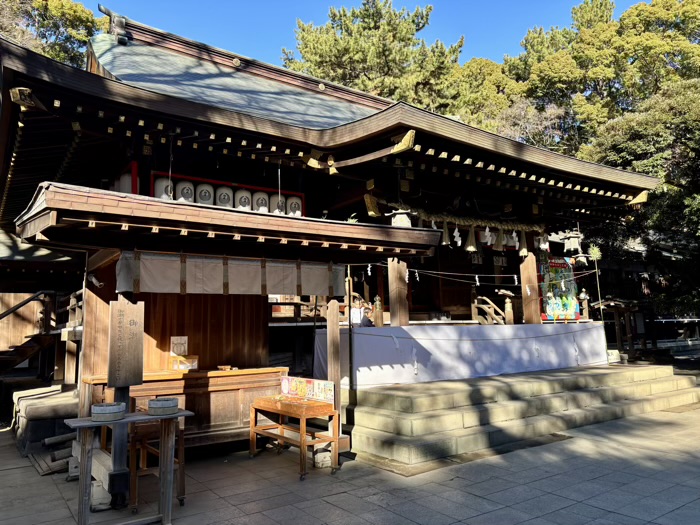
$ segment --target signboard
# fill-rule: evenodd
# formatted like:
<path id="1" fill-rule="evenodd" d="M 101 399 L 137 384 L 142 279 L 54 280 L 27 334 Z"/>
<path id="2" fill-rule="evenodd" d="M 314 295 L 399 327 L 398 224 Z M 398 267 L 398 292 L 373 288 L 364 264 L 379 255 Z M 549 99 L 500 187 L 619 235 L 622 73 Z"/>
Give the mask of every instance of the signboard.
<path id="1" fill-rule="evenodd" d="M 335 389 L 333 381 L 316 380 L 304 378 L 286 376 L 282 376 L 281 381 L 282 394 L 290 396 L 316 400 L 330 403 L 334 403 L 334 391 Z"/>
<path id="2" fill-rule="evenodd" d="M 170 355 L 173 356 L 184 356 L 188 354 L 188 336 L 171 336 Z"/>
<path id="3" fill-rule="evenodd" d="M 120 295 L 118 301 L 110 301 L 109 325 L 108 387 L 125 387 L 143 384 L 143 351 L 144 329 L 144 302 L 132 303 Z"/>
<path id="4" fill-rule="evenodd" d="M 573 269 L 568 259 L 561 257 L 554 257 L 546 256 L 540 260 L 539 271 L 540 286 L 542 301 L 542 320 L 576 320 L 580 318 L 580 308 L 577 296 L 578 292 Z"/>

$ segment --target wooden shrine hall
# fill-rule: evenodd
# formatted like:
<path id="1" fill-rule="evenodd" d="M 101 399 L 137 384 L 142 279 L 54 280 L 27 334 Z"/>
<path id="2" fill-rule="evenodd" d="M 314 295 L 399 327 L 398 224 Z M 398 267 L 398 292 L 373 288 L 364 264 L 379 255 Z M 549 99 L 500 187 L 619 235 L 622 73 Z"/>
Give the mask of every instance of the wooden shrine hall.
<path id="1" fill-rule="evenodd" d="M 548 233 L 585 230 L 587 224 L 619 219 L 629 204 L 657 185 L 657 179 L 574 159 L 519 143 L 426 111 L 305 76 L 146 26 L 104 9 L 111 19 L 111 32 L 92 38 L 85 72 L 62 64 L 0 39 L 1 90 L 0 127 L 0 223 L 31 245 L 86 254 L 81 310 L 82 338 L 57 346 L 55 379 L 80 387 L 80 416 L 88 416 L 91 403 L 114 398 L 107 384 L 110 303 L 122 297 L 144 306 L 143 383 L 131 387 L 130 396 L 136 405 L 156 395 L 178 396 L 195 415 L 186 419 L 185 434 L 189 444 L 239 438 L 247 432 L 250 402 L 258 396 L 278 393 L 281 378 L 291 366 L 311 374 L 296 350 L 303 346 L 312 357 L 316 328 L 323 328 L 326 299 L 337 298 L 346 305 L 343 317 L 351 323 L 350 303 L 354 297 L 373 310 L 375 328 L 361 328 L 353 339 L 354 364 L 343 364 L 350 387 L 363 387 L 350 370 L 364 366 L 363 356 L 374 355 L 373 332 L 397 329 L 424 339 L 453 330 L 451 337 L 466 341 L 469 331 L 523 330 L 536 335 L 558 329 L 564 339 L 573 325 L 541 327 L 550 284 L 543 274 L 568 262 L 549 263 Z M 421 369 L 439 361 L 440 350 L 428 349 L 432 359 L 421 361 L 421 348 L 406 349 L 407 376 L 396 375 L 381 381 L 425 381 L 440 378 Z M 480 315 L 475 298 L 503 309 L 506 290 L 514 326 L 474 325 Z M 513 361 L 497 358 L 479 373 L 503 373 L 500 364 Z M 591 344 L 591 363 L 599 357 L 601 329 Z M 444 373 L 468 374 L 458 366 L 443 366 Z M 272 357 L 294 353 L 295 361 L 275 361 Z M 563 360 L 540 366 L 569 366 Z M 177 352 L 184 337 L 187 353 Z M 448 363 L 460 357 L 444 354 Z M 289 305 L 290 316 L 278 315 Z"/>

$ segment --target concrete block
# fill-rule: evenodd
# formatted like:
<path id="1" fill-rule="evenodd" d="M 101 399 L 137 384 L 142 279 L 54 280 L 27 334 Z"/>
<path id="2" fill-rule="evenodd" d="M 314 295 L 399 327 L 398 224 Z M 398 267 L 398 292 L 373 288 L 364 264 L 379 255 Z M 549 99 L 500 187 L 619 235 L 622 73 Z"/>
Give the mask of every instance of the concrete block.
<path id="1" fill-rule="evenodd" d="M 462 414 L 456 411 L 444 411 L 434 416 L 428 415 L 419 418 L 403 419 L 398 419 L 402 424 L 400 435 L 419 436 L 443 431 L 459 429 L 463 429 L 463 421 Z"/>
<path id="2" fill-rule="evenodd" d="M 463 454 L 485 449 L 490 446 L 489 433 L 480 431 L 461 435 L 456 438 L 456 454 Z"/>
<path id="3" fill-rule="evenodd" d="M 435 459 L 451 456 L 457 454 L 456 438 L 452 437 L 444 439 L 439 439 L 432 441 L 423 441 L 419 442 L 410 449 L 410 464 L 414 464 Z"/>

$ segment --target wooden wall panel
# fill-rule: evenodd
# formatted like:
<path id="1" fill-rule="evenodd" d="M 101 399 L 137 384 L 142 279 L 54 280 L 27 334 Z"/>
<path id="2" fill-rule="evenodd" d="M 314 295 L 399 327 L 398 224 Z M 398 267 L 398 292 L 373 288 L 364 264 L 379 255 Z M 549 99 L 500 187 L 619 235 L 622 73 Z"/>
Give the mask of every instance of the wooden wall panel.
<path id="1" fill-rule="evenodd" d="M 268 327 L 269 309 L 267 296 L 220 295 L 198 294 L 163 294 L 142 293 L 133 295 L 134 300 L 145 302 L 144 372 L 151 372 L 169 369 L 170 336 L 188 336 L 188 353 L 199 356 L 199 368 L 203 370 L 216 369 L 216 365 L 230 365 L 242 368 L 254 368 L 268 365 Z M 96 272 L 96 276 L 105 286 L 99 289 L 89 284 L 85 292 L 83 348 L 84 354 L 83 373 L 86 377 L 107 374 L 109 301 L 116 300 L 116 282 L 114 265 L 110 265 Z"/>
<path id="2" fill-rule="evenodd" d="M 268 354 L 268 304 L 266 296 L 216 295 L 192 294 L 187 295 L 142 293 L 136 295 L 136 299 L 145 301 L 145 324 L 146 338 L 144 346 L 144 371 L 167 370 L 171 336 L 188 336 L 188 354 L 199 355 L 199 369 L 212 370 L 218 365 L 231 365 L 241 368 L 266 367 Z"/>
<path id="3" fill-rule="evenodd" d="M 42 307 L 40 302 L 33 301 L 4 319 L 0 320 L 0 351 L 7 350 L 12 346 L 21 344 L 27 341 L 26 336 L 39 332 L 37 322 L 39 313 Z M 0 293 L 0 313 L 4 312 L 32 295 L 28 293 Z"/>

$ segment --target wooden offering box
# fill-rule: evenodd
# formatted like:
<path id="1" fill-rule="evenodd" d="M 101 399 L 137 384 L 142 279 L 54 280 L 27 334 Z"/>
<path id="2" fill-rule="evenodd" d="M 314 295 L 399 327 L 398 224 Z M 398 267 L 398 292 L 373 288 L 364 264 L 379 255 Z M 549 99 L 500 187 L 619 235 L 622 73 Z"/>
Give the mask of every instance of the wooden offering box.
<path id="1" fill-rule="evenodd" d="M 287 375 L 288 369 L 271 367 L 222 371 L 201 371 L 185 370 L 144 373 L 143 384 L 130 388 L 131 405 L 130 410 L 142 409 L 147 412 L 148 400 L 157 397 L 175 397 L 180 399 L 180 407 L 192 411 L 196 415 L 185 418 L 185 446 L 194 446 L 249 438 L 249 426 L 250 406 L 254 399 L 265 396 L 276 395 L 281 392 L 281 378 Z M 85 383 L 91 384 L 93 391 L 93 402 L 110 402 L 113 398 L 113 391 L 106 386 L 106 375 L 83 379 Z"/>

